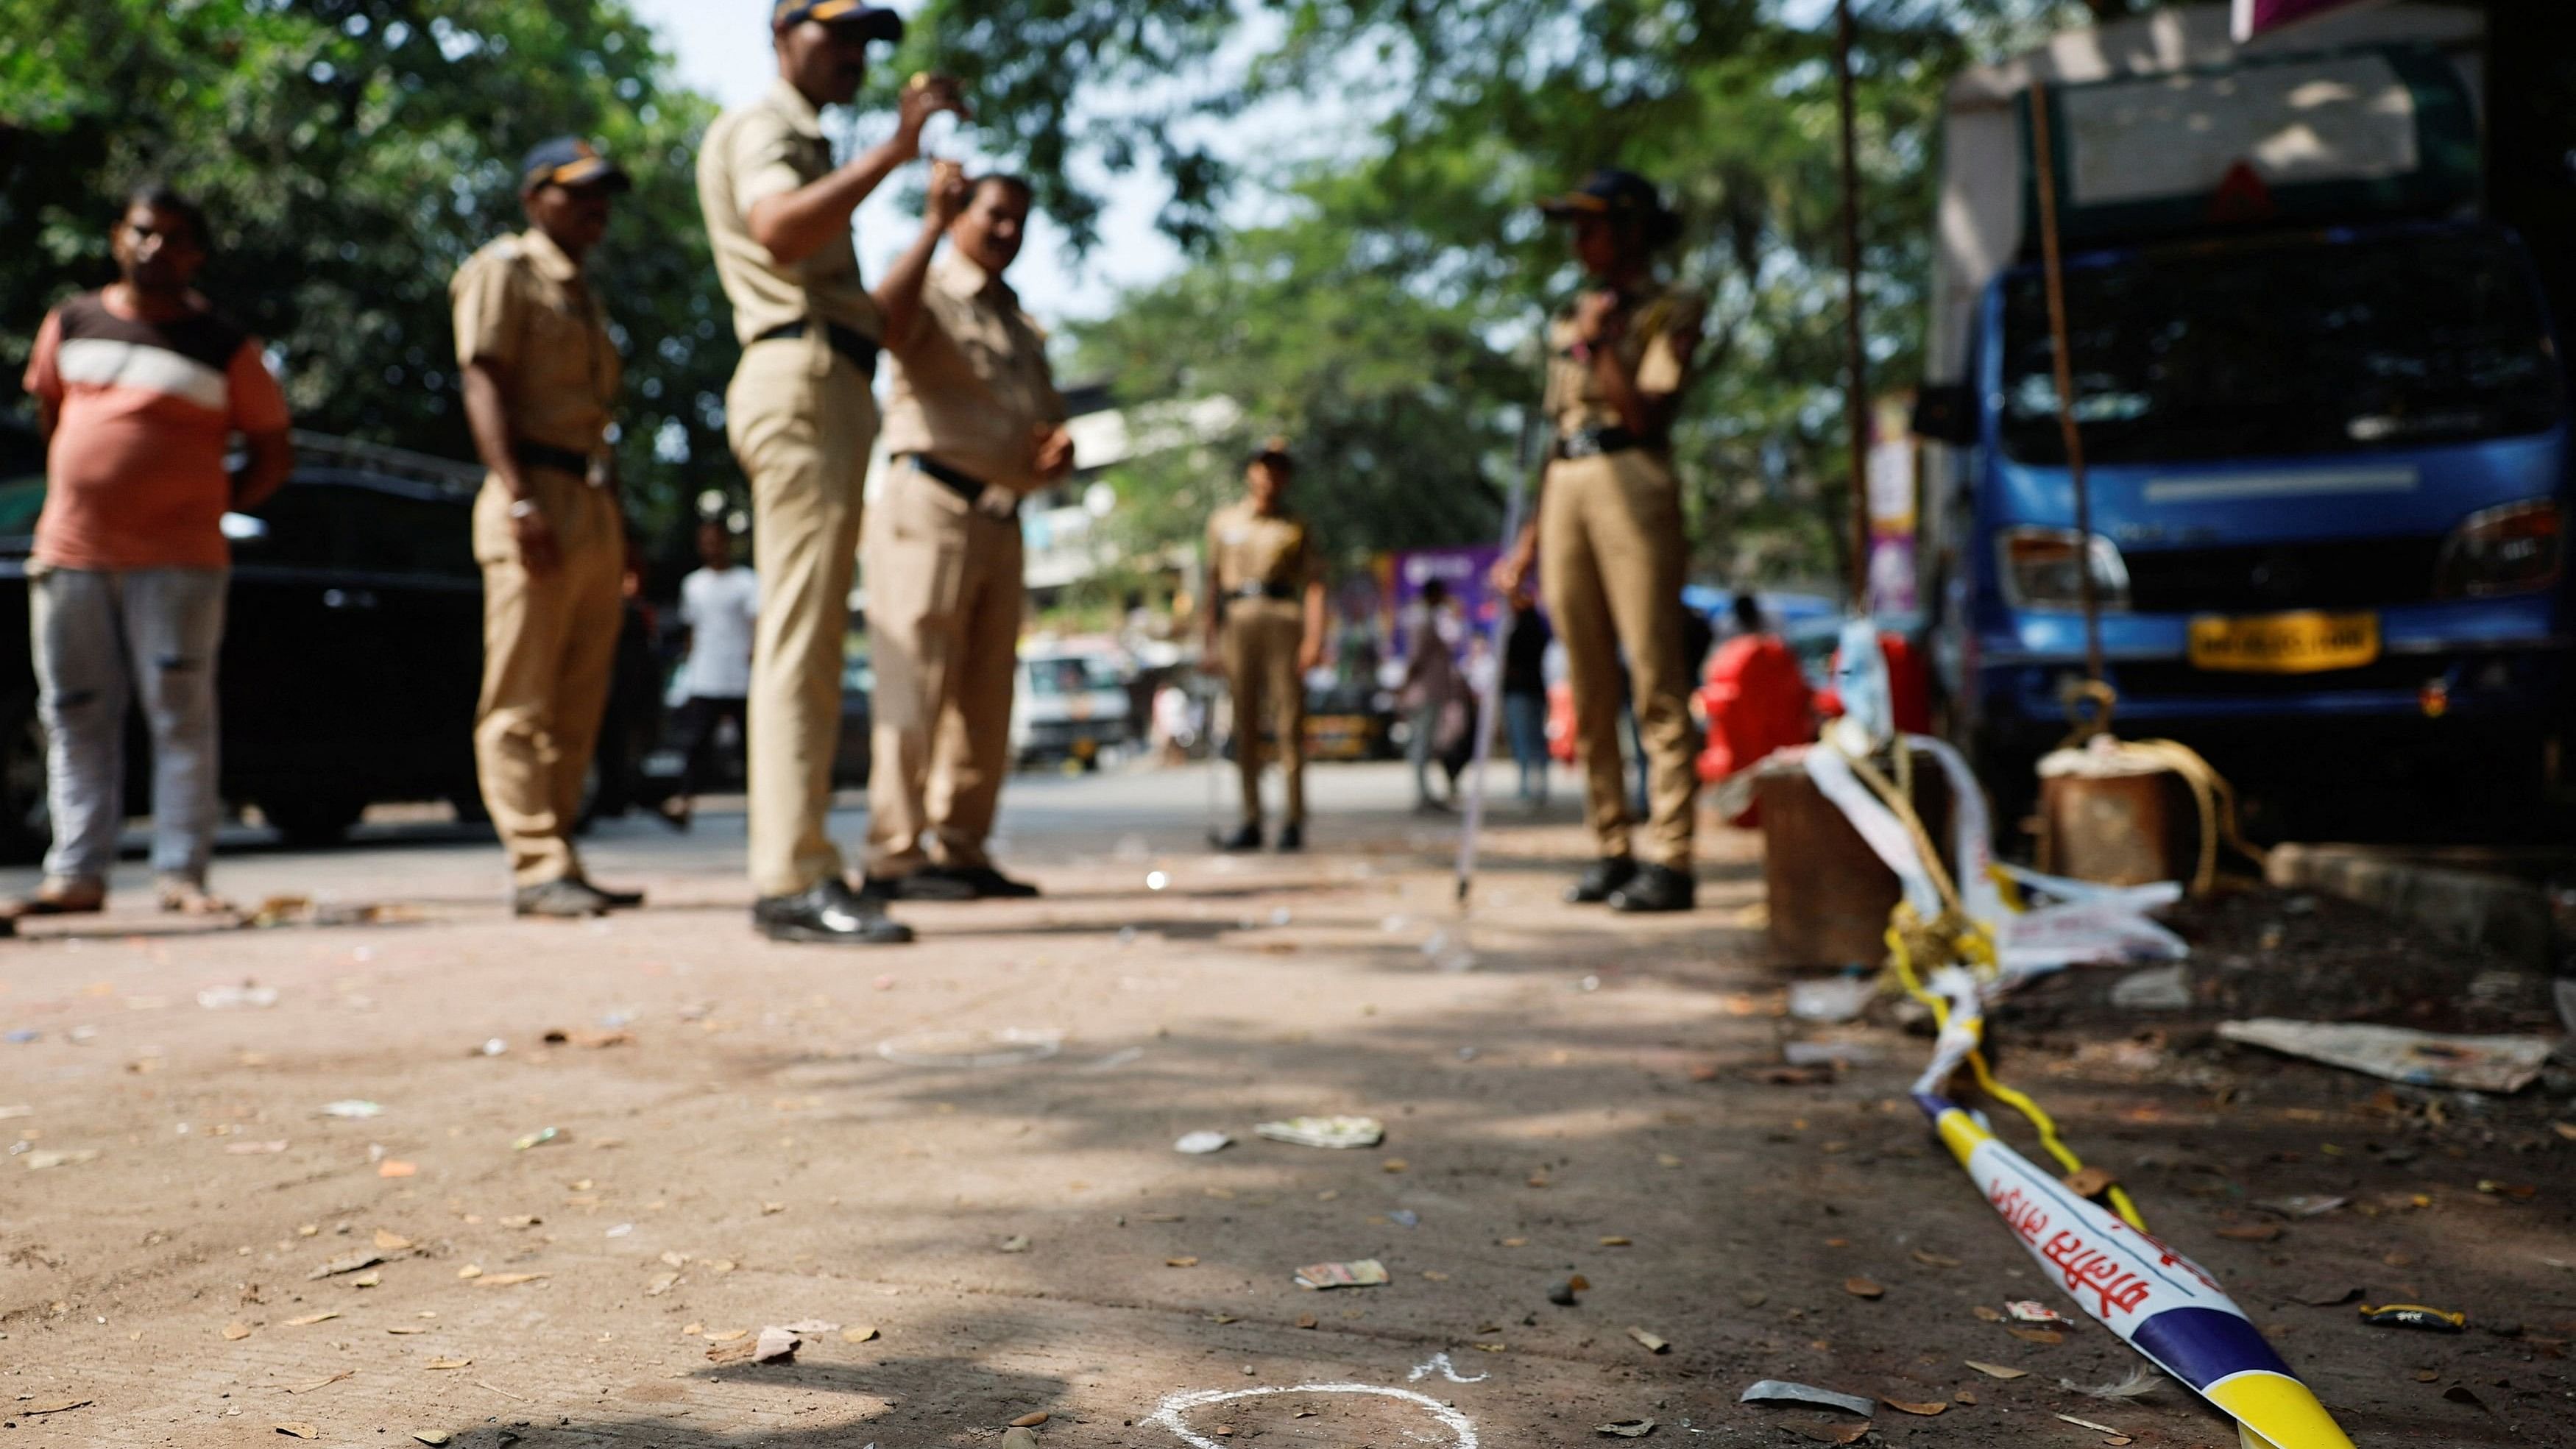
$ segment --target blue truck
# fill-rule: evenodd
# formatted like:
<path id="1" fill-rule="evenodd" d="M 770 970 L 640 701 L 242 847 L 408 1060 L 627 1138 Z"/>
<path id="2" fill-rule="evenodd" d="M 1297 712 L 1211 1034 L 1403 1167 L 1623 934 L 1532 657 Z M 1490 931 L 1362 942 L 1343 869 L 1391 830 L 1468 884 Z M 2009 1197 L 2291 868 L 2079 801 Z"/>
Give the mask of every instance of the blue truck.
<path id="1" fill-rule="evenodd" d="M 2086 661 L 2082 570 L 2091 571 L 2119 733 L 2183 739 L 2236 775 L 2268 828 L 2390 833 L 2543 818 L 2534 806 L 2564 785 L 2575 630 L 2563 563 L 2571 478 L 2568 386 L 2543 287 L 2523 240 L 2489 206 L 2481 166 L 2483 42 L 2477 12 L 2434 6 L 2383 6 L 2240 48 L 2216 7 L 2183 7 L 2060 39 L 2031 57 L 1965 74 L 1950 95 L 1931 357 L 1938 378 L 1919 396 L 1917 429 L 1930 444 L 1931 651 L 1946 723 L 2008 808 L 2029 797 L 2035 760 L 2064 739 Z M 2035 136 L 2043 135 L 2059 200 L 2075 411 L 2090 485 L 2091 537 L 2079 536 L 2038 237 Z"/>

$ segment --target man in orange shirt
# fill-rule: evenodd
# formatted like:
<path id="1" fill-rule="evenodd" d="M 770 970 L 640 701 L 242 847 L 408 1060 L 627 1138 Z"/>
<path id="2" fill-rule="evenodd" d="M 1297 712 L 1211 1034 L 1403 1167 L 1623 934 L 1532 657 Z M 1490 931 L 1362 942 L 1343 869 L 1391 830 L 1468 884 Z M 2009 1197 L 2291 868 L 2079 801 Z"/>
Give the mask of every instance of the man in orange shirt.
<path id="1" fill-rule="evenodd" d="M 229 911 L 206 887 L 219 810 L 217 679 L 230 558 L 220 522 L 227 511 L 254 507 L 281 487 L 292 465 L 287 404 L 257 339 L 221 317 L 191 285 L 209 250 L 203 213 L 177 193 L 155 186 L 136 190 L 111 235 L 120 281 L 66 302 L 45 318 L 25 380 L 48 442 L 48 490 L 29 568 L 34 663 L 49 746 L 48 773 L 55 838 L 38 892 L 15 907 L 17 914 L 94 913 L 103 908 L 124 814 L 124 723 L 131 694 L 139 693 L 155 756 L 153 862 L 162 908 L 197 915 Z M 234 433 L 246 437 L 248 462 L 238 474 L 225 470 L 226 447 Z"/>

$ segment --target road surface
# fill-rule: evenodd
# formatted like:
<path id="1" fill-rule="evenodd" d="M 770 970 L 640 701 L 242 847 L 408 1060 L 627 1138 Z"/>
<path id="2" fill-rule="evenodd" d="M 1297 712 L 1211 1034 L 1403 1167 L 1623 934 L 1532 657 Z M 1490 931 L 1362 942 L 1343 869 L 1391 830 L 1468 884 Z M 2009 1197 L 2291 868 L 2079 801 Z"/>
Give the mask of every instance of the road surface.
<path id="1" fill-rule="evenodd" d="M 1880 1443 L 2097 1446 L 2073 1414 L 2151 1446 L 2227 1446 L 2228 1425 L 2171 1384 L 2135 1403 L 2086 1399 L 2060 1386 L 2116 1383 L 2138 1360 L 2089 1323 L 2042 1342 L 1982 1318 L 2021 1298 L 2071 1310 L 1940 1151 L 1901 1092 L 1927 1045 L 1884 1019 L 1832 1031 L 1868 1060 L 1834 1080 L 1777 1086 L 1785 977 L 1762 959 L 1756 841 L 1718 836 L 1697 916 L 1624 921 L 1555 904 L 1583 846 L 1569 803 L 1538 819 L 1506 810 L 1471 924 L 1452 910 L 1446 821 L 1414 816 L 1398 767 L 1319 769 L 1314 852 L 1224 860 L 1205 855 L 1206 775 L 1193 771 L 1014 783 L 1004 860 L 1046 886 L 1042 902 L 909 908 L 919 945 L 864 953 L 766 944 L 747 931 L 739 817 L 713 812 L 689 835 L 615 821 L 589 847 L 596 876 L 652 892 L 651 909 L 590 925 L 510 920 L 497 849 L 451 829 L 375 828 L 347 851 L 227 853 L 218 884 L 241 899 L 309 896 L 331 923 L 201 932 L 154 918 L 138 874 L 111 917 L 0 945 L 1 1028 L 0 1141 L 0 1444 L 415 1444 L 797 1449 L 987 1445 L 1028 1415 L 1047 1446 L 1572 1446 L 1614 1421 L 1656 1420 L 1649 1443 L 1778 1444 L 1784 1430 L 1836 1442 L 1854 1417 L 1737 1404 L 1753 1380 L 1783 1378 L 1944 1411 L 1875 1413 Z M 2567 1444 L 2576 1271 L 2564 1095 L 2471 1105 L 2210 1044 L 2205 1029 L 2088 1015 L 2108 972 L 2041 999 L 2008 1062 L 2090 1152 L 2123 1171 L 2159 1232 L 2217 1271 L 2366 1446 Z M 2301 1302 L 2341 1286 L 2471 1310 L 2479 1330 L 2453 1338 L 2362 1327 L 2353 1308 Z M 1382 1146 L 1337 1152 L 1255 1139 L 1256 1122 L 1330 1112 L 1381 1118 Z M 2245 945 L 2280 909 L 2259 899 L 2205 928 L 2250 981 L 2304 947 Z M 1380 1262 L 1384 1286 L 1302 1290 L 1301 1266 Z M 2344 1209 L 2286 1223 L 2252 1205 L 2290 1192 L 2345 1196 Z M 793 1362 L 711 1362 L 803 1324 Z M 1204 1157 L 1173 1150 L 1194 1130 L 1236 1139 Z M 2316 947 L 2388 934 L 2360 917 Z"/>

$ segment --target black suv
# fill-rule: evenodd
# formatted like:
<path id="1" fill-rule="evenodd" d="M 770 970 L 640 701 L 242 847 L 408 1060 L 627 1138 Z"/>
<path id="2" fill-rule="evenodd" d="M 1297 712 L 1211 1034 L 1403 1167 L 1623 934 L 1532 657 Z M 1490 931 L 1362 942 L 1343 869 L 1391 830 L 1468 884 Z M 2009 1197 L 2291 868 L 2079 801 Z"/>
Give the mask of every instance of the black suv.
<path id="1" fill-rule="evenodd" d="M 471 506 L 481 474 L 461 463 L 301 434 L 291 482 L 253 515 L 226 518 L 234 554 L 220 681 L 223 798 L 234 808 L 256 805 L 270 823 L 299 844 L 337 840 L 374 801 L 447 801 L 468 819 L 481 816 L 471 744 L 482 660 L 481 578 L 471 549 Z M 26 563 L 44 491 L 43 449 L 24 426 L 0 425 L 0 858 L 24 863 L 48 841 L 44 750 L 29 643 Z M 129 723 L 127 807 L 139 815 L 149 804 L 149 758 L 139 718 Z"/>

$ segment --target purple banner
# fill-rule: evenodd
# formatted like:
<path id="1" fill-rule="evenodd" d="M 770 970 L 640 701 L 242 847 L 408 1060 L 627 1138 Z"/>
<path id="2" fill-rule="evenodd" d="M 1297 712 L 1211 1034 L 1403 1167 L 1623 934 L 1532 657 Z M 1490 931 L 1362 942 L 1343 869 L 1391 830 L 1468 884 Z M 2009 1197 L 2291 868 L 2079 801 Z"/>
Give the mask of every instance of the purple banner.
<path id="1" fill-rule="evenodd" d="M 2356 9 L 2383 0 L 2234 0 L 2234 36 L 2241 43 L 2299 22 L 2317 18 L 2331 13 Z"/>

